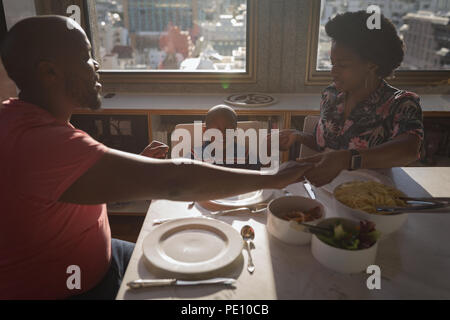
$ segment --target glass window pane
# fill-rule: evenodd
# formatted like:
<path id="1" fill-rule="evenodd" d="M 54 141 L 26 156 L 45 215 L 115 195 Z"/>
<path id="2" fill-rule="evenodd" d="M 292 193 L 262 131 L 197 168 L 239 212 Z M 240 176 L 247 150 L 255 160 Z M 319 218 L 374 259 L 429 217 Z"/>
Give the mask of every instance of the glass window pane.
<path id="1" fill-rule="evenodd" d="M 97 29 L 94 33 L 99 51 L 97 54 L 102 70 L 182 71 L 191 72 L 201 71 L 230 72 L 246 72 L 247 0 L 95 0 L 96 20 Z"/>
<path id="2" fill-rule="evenodd" d="M 13 0 L 3 0 L 3 4 L 5 12 L 6 22 L 8 30 L 16 23 L 21 20 L 29 17 L 36 16 L 35 0 L 19 0 L 21 1 Z"/>
<path id="3" fill-rule="evenodd" d="M 317 64 L 317 70 L 331 70 L 330 54 L 331 42 L 325 31 L 325 25 L 327 21 L 338 13 L 350 11 L 366 10 L 369 5 L 379 5 L 382 14 L 392 21 L 405 43 L 407 48 L 404 60 L 399 70 L 450 70 L 450 0 L 398 0 L 394 1 L 388 0 L 322 0 L 320 22 Z"/>

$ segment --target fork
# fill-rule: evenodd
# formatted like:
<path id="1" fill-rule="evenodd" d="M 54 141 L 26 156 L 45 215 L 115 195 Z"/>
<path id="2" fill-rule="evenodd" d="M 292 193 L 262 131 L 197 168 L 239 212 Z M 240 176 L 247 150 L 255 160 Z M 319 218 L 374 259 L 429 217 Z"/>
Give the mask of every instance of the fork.
<path id="1" fill-rule="evenodd" d="M 243 213 L 248 212 L 252 214 L 259 213 L 263 212 L 267 208 L 265 207 L 259 209 L 255 209 L 259 206 L 263 205 L 263 203 L 262 203 L 255 206 L 244 207 L 226 210 L 222 210 L 215 212 L 211 212 L 207 214 L 201 215 L 203 216 L 212 217 L 225 215 L 233 213 Z M 180 219 L 180 217 L 176 217 L 178 218 L 168 218 L 154 219 L 153 221 L 153 225 L 161 224 L 170 221 L 178 219 Z M 197 217 L 195 216 L 187 216 L 190 217 Z"/>

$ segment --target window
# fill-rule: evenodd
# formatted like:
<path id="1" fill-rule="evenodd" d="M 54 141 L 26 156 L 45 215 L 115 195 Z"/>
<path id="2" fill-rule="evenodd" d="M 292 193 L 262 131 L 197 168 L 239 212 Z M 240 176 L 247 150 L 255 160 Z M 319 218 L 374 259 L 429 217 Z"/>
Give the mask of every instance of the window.
<path id="1" fill-rule="evenodd" d="M 245 67 L 235 61 L 241 51 L 246 49 L 247 0 L 177 0 L 173 1 L 159 0 L 94 0 L 94 4 L 96 15 L 96 32 L 99 50 L 98 55 L 103 70 L 136 70 L 153 71 L 164 70 L 185 72 L 214 71 L 219 70 L 218 64 L 224 70 L 232 72 L 246 72 Z M 227 39 L 233 39 L 240 44 L 234 44 Z"/>
<path id="2" fill-rule="evenodd" d="M 69 16 L 66 11 L 70 5 L 79 5 L 82 15 L 82 25 L 90 37 L 94 50 L 94 55 L 101 65 L 100 71 L 103 83 L 182 82 L 215 82 L 222 83 L 239 82 L 256 83 L 256 37 L 255 0 L 66 0 L 51 1 L 43 0 L 3 0 L 8 29 L 22 18 L 44 14 L 57 14 Z"/>
<path id="3" fill-rule="evenodd" d="M 35 16 L 36 14 L 36 10 L 35 1 L 27 0 L 23 1 L 11 0 L 3 0 L 3 4 L 7 29 L 9 29 L 17 22 L 25 18 Z"/>
<path id="4" fill-rule="evenodd" d="M 4 9 L 2 1 L 0 1 L 0 44 L 7 31 L 6 20 L 4 13 Z"/>
<path id="5" fill-rule="evenodd" d="M 448 51 L 450 47 L 450 18 L 447 13 L 450 9 L 450 2 L 400 0 L 396 1 L 380 0 L 324 0 L 312 2 L 311 10 L 309 49 L 307 80 L 307 84 L 318 84 L 323 85 L 331 81 L 329 73 L 331 66 L 330 55 L 331 41 L 325 31 L 325 25 L 327 21 L 338 13 L 350 11 L 366 10 L 369 5 L 378 5 L 385 16 L 393 22 L 406 45 L 407 49 L 403 63 L 396 73 L 396 79 L 392 82 L 398 84 L 420 85 L 437 84 L 442 83 L 449 78 L 450 64 L 450 55 Z M 423 9 L 428 5 L 427 12 Z"/>
<path id="6" fill-rule="evenodd" d="M 0 102 L 9 98 L 16 95 L 16 86 L 8 76 L 6 71 L 3 66 L 1 59 L 0 60 Z M 2 42 L 7 30 L 6 18 L 4 14 L 4 7 L 2 1 L 0 1 L 0 43 Z"/>
<path id="7" fill-rule="evenodd" d="M 90 29 L 95 50 L 95 56 L 101 66 L 102 79 L 106 82 L 120 78 L 130 82 L 186 82 L 193 81 L 222 82 L 226 79 L 247 82 L 255 82 L 255 44 L 252 37 L 254 31 L 253 14 L 254 0 L 96 0 L 87 2 Z"/>

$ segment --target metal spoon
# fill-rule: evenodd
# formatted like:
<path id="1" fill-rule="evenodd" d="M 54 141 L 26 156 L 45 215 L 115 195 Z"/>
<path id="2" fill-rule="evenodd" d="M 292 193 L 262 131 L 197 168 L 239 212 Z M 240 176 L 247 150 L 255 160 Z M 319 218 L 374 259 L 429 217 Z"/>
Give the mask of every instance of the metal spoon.
<path id="1" fill-rule="evenodd" d="M 255 233 L 252 227 L 248 225 L 246 225 L 242 227 L 241 231 L 241 235 L 244 241 L 246 250 L 247 250 L 248 254 L 248 264 L 247 269 L 250 274 L 254 273 L 255 267 L 252 259 L 250 245 L 250 241 L 254 239 L 255 235 Z"/>
<path id="2" fill-rule="evenodd" d="M 195 201 L 193 202 L 188 205 L 188 209 L 190 210 L 191 209 L 195 206 Z"/>

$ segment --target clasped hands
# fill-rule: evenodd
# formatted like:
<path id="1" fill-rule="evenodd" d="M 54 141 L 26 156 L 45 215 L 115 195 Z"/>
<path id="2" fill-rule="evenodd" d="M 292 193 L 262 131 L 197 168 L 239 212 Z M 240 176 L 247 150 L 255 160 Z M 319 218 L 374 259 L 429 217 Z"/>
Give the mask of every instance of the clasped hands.
<path id="1" fill-rule="evenodd" d="M 306 170 L 305 176 L 307 180 L 316 187 L 320 187 L 329 183 L 333 181 L 339 174 L 343 170 L 348 169 L 348 165 L 350 161 L 350 153 L 346 150 L 335 151 L 326 152 L 313 156 L 299 159 L 295 160 L 300 163 L 313 163 L 316 165 L 307 171 Z"/>
<path id="2" fill-rule="evenodd" d="M 305 176 L 311 183 L 317 187 L 320 187 L 333 181 L 339 174 L 343 170 L 348 169 L 350 161 L 350 154 L 348 150 L 339 150 L 321 153 L 310 157 L 296 159 L 297 163 L 308 164 L 314 164 L 314 166 L 305 172 Z M 280 151 L 287 151 L 296 142 L 302 143 L 302 133 L 294 129 L 288 129 L 279 131 L 279 147 Z M 161 159 L 165 159 L 170 148 L 164 143 L 157 141 L 152 141 L 144 150 L 141 155 L 153 158 Z M 268 138 L 268 142 L 270 142 L 270 135 Z"/>
<path id="3" fill-rule="evenodd" d="M 335 151 L 324 152 L 310 157 L 296 159 L 297 162 L 302 163 L 313 163 L 314 167 L 306 171 L 305 176 L 311 183 L 317 187 L 320 187 L 333 181 L 339 174 L 343 170 L 348 169 L 351 157 L 349 150 L 339 150 Z M 287 129 L 279 131 L 279 145 L 280 151 L 288 151 L 295 142 L 304 143 L 302 132 L 294 129 Z"/>

